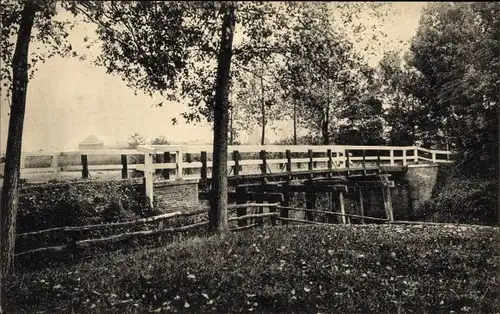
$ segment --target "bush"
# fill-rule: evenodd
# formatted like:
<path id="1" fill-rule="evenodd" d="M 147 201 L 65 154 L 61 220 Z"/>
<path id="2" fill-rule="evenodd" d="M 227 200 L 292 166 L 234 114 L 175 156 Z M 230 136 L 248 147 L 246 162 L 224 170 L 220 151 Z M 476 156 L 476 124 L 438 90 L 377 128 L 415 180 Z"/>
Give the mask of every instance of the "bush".
<path id="1" fill-rule="evenodd" d="M 141 186 L 131 181 L 86 181 L 82 182 L 51 183 L 40 185 L 25 185 L 20 192 L 19 209 L 17 221 L 17 232 L 21 233 L 62 226 L 72 226 L 103 223 L 135 219 L 148 216 L 152 213 Z"/>
<path id="2" fill-rule="evenodd" d="M 444 168 L 442 173 L 438 179 L 437 186 L 440 188 L 434 194 L 433 198 L 424 203 L 418 210 L 416 220 L 426 220 L 436 222 L 447 222 L 492 225 L 497 224 L 498 192 L 498 181 L 479 178 L 464 175 L 455 169 L 451 168 Z"/>

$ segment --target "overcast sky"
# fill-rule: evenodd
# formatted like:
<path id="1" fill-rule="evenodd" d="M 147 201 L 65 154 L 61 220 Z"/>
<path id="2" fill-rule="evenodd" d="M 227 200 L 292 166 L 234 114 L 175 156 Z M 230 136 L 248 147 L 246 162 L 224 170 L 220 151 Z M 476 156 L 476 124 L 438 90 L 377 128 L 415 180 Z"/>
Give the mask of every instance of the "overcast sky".
<path id="1" fill-rule="evenodd" d="M 210 126 L 206 124 L 196 126 L 185 124 L 180 114 L 188 108 L 185 104 L 173 103 L 158 97 L 152 98 L 140 93 L 136 96 L 119 77 L 108 75 L 104 68 L 94 66 L 90 63 L 70 58 L 55 57 L 38 66 L 38 71 L 34 79 L 29 82 L 23 142 L 23 151 L 49 150 L 60 151 L 77 149 L 77 144 L 90 134 L 103 136 L 109 145 L 116 141 L 125 142 L 130 135 L 137 132 L 150 138 L 161 135 L 178 142 L 193 141 L 211 143 L 212 135 Z M 399 10 L 399 14 L 389 17 L 383 28 L 388 35 L 388 44 L 383 45 L 385 50 L 398 49 L 404 46 L 399 41 L 405 42 L 412 37 L 415 33 L 424 3 L 393 3 Z M 0 106 L 1 110 L 0 147 L 5 150 L 8 126 L 8 102 L 2 97 Z M 94 31 L 92 25 L 82 24 L 72 30 L 70 37 L 77 48 L 83 36 L 92 36 Z M 270 141 L 286 136 L 290 137 L 292 133 L 291 124 L 283 122 L 279 134 L 269 134 Z M 242 142 L 253 143 L 259 142 L 259 131 L 242 138 Z M 370 59 L 370 64 L 375 65 L 383 51 L 378 51 L 378 56 Z M 151 107 L 161 101 L 165 102 L 163 107 Z M 171 118 L 176 118 L 180 123 L 172 125 Z"/>

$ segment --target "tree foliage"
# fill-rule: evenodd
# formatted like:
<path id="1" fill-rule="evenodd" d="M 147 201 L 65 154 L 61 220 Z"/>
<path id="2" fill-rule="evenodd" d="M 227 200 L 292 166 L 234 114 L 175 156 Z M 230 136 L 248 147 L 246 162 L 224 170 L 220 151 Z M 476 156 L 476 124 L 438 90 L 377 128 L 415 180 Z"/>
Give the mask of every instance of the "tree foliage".
<path id="1" fill-rule="evenodd" d="M 441 144 L 443 138 L 448 139 L 456 146 L 460 155 L 460 161 L 471 173 L 489 176 L 498 173 L 498 111 L 499 79 L 500 29 L 499 25 L 500 7 L 499 3 L 435 3 L 427 6 L 423 13 L 418 31 L 412 42 L 411 50 L 412 54 L 411 64 L 422 73 L 423 85 L 427 87 L 419 97 L 429 121 L 427 127 L 436 134 L 433 144 Z"/>

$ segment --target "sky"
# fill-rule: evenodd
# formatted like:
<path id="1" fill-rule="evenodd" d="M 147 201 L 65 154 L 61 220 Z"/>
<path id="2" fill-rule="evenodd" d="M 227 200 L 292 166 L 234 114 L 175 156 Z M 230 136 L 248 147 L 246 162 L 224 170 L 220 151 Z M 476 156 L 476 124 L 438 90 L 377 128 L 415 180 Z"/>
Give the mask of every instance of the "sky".
<path id="1" fill-rule="evenodd" d="M 138 133 L 150 138 L 162 135 L 175 142 L 211 143 L 213 139 L 211 127 L 208 123 L 193 125 L 184 123 L 181 113 L 187 111 L 187 105 L 168 101 L 158 96 L 152 97 L 138 92 L 137 96 L 119 77 L 107 74 L 105 69 L 94 65 L 89 61 L 83 61 L 73 58 L 64 58 L 56 56 L 39 65 L 34 79 L 30 80 L 28 87 L 27 104 L 23 137 L 23 151 L 69 151 L 78 149 L 78 143 L 92 133 L 105 140 L 105 145 L 114 145 L 118 142 L 124 144 L 130 135 Z M 424 2 L 399 2 L 392 5 L 400 12 L 391 16 L 382 24 L 382 28 L 387 34 L 387 41 L 382 44 L 383 50 L 376 51 L 376 56 L 366 57 L 370 64 L 375 66 L 384 50 L 405 49 L 404 44 L 415 34 Z M 0 149 L 4 153 L 7 139 L 9 102 L 2 97 L 0 105 Z M 81 39 L 85 36 L 93 37 L 94 26 L 82 23 L 72 30 L 69 39 L 77 50 L 83 47 Z M 290 121 L 281 121 L 276 132 L 269 132 L 268 142 L 292 135 L 292 127 Z M 240 140 L 244 143 L 255 144 L 259 142 L 260 131 L 256 130 L 253 134 L 244 134 Z M 98 55 L 97 47 L 88 54 Z M 178 124 L 172 125 L 171 118 L 177 118 Z M 163 107 L 151 106 L 162 101 Z M 58 18 L 68 18 L 63 15 Z M 367 17 L 367 24 L 371 23 Z"/>

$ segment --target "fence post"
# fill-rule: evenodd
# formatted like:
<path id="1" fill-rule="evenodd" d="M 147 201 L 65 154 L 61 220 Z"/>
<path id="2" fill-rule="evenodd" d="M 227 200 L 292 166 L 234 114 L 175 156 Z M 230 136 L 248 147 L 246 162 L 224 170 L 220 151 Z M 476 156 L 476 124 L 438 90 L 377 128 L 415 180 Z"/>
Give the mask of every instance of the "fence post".
<path id="1" fill-rule="evenodd" d="M 153 207 L 153 171 L 154 173 L 153 164 L 153 155 L 149 153 L 145 153 L 145 158 L 144 177 L 145 191 L 146 195 L 149 199 L 150 206 Z"/>
<path id="2" fill-rule="evenodd" d="M 88 162 L 87 155 L 81 155 L 82 171 L 82 178 L 84 179 L 88 179 L 89 175 Z"/>
<path id="3" fill-rule="evenodd" d="M 58 154 L 53 154 L 51 158 L 51 168 L 55 168 L 54 170 L 54 174 L 57 174 L 59 172 L 58 161 Z"/>
<path id="4" fill-rule="evenodd" d="M 122 179 L 127 179 L 128 177 L 128 168 L 127 159 L 127 155 L 123 154 L 121 155 L 122 169 Z"/>
<path id="5" fill-rule="evenodd" d="M 332 153 L 331 149 L 327 149 L 327 159 L 328 157 L 327 166 L 330 171 L 331 171 L 333 167 L 332 154 Z"/>
<path id="6" fill-rule="evenodd" d="M 239 163 L 240 157 L 239 152 L 238 150 L 234 150 L 233 153 L 233 159 L 234 163 L 233 172 L 235 176 L 239 176 L 240 172 L 240 167 Z"/>
<path id="7" fill-rule="evenodd" d="M 261 150 L 260 153 L 260 159 L 262 160 L 261 169 L 261 170 L 262 175 L 263 173 L 262 184 L 265 184 L 267 182 L 266 178 L 267 170 L 267 166 L 266 151 L 265 150 Z"/>
<path id="8" fill-rule="evenodd" d="M 311 171 L 314 169 L 313 158 L 313 153 L 312 149 L 309 149 L 308 152 L 308 156 L 309 160 L 308 165 L 308 170 Z"/>
<path id="9" fill-rule="evenodd" d="M 390 164 L 391 166 L 394 165 L 394 150 L 392 149 L 390 149 Z"/>
<path id="10" fill-rule="evenodd" d="M 200 158 L 202 165 L 200 173 L 202 184 L 202 185 L 206 190 L 208 187 L 208 180 L 207 176 L 208 172 L 207 163 L 207 152 L 202 150 Z"/>
<path id="11" fill-rule="evenodd" d="M 406 166 L 407 164 L 406 157 L 407 153 L 406 149 L 404 149 L 402 150 L 403 158 L 403 166 Z"/>
<path id="12" fill-rule="evenodd" d="M 171 163 L 171 153 L 169 152 L 164 152 L 163 161 L 165 163 Z M 170 169 L 163 169 L 162 175 L 163 173 L 163 178 L 168 179 L 166 180 L 170 179 Z"/>
<path id="13" fill-rule="evenodd" d="M 433 151 L 431 154 L 432 154 L 432 163 L 436 163 L 437 160 L 436 156 L 436 152 Z"/>
<path id="14" fill-rule="evenodd" d="M 418 164 L 418 150 L 416 147 L 414 150 L 414 160 L 415 164 Z"/>
<path id="15" fill-rule="evenodd" d="M 176 178 L 178 179 L 182 179 L 183 175 L 183 168 L 182 166 L 183 158 L 182 154 L 183 155 L 182 151 L 178 150 L 180 151 L 176 151 Z"/>

